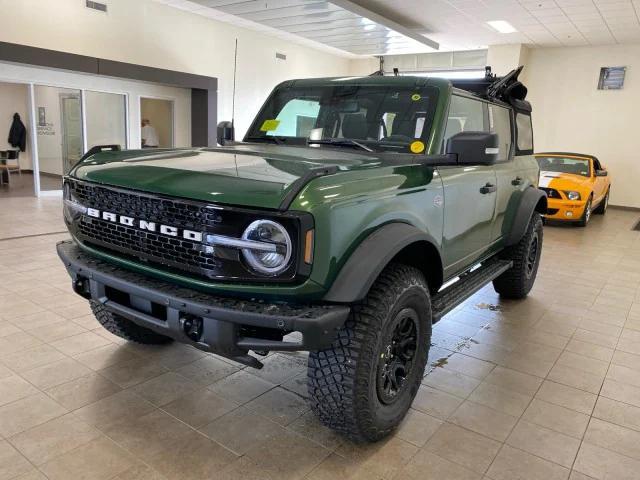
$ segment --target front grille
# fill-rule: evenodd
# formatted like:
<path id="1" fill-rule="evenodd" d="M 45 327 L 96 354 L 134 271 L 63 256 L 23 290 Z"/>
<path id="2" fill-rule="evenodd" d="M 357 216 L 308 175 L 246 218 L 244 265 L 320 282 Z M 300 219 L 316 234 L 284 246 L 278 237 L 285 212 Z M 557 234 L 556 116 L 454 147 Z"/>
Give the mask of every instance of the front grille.
<path id="1" fill-rule="evenodd" d="M 243 262 L 238 250 L 217 246 L 213 247 L 195 241 L 140 229 L 84 214 L 69 227 L 78 239 L 89 245 L 119 256 L 142 261 L 149 264 L 169 267 L 173 270 L 189 272 L 195 276 L 221 280 L 269 280 L 252 272 Z M 258 212 L 142 193 L 100 186 L 68 179 L 70 192 L 77 202 L 87 207 L 154 223 L 197 232 L 240 237 L 247 226 L 256 219 L 270 217 Z M 299 242 L 297 219 L 289 214 L 276 218 L 289 232 L 294 246 Z M 296 273 L 296 260 L 276 279 L 292 279 Z"/>
<path id="2" fill-rule="evenodd" d="M 546 192 L 548 198 L 558 199 L 562 198 L 560 194 L 557 190 L 550 188 L 546 188 L 540 187 L 540 189 Z"/>

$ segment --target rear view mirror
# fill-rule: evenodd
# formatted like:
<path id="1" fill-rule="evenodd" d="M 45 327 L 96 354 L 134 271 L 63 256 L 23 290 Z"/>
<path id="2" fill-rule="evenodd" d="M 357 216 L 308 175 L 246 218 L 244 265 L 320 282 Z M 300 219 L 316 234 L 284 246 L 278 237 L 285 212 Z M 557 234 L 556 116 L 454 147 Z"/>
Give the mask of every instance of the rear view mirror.
<path id="1" fill-rule="evenodd" d="M 604 177 L 608 176 L 608 171 L 606 170 L 596 170 L 596 176 L 599 177 Z"/>
<path id="2" fill-rule="evenodd" d="M 466 131 L 457 134 L 448 139 L 446 146 L 446 153 L 452 155 L 456 155 L 458 165 L 491 165 L 497 162 L 499 151 L 499 136 L 495 133 L 472 131 Z"/>
<path id="3" fill-rule="evenodd" d="M 217 143 L 223 146 L 227 143 L 235 141 L 235 136 L 233 123 L 229 121 L 223 121 L 217 124 Z"/>

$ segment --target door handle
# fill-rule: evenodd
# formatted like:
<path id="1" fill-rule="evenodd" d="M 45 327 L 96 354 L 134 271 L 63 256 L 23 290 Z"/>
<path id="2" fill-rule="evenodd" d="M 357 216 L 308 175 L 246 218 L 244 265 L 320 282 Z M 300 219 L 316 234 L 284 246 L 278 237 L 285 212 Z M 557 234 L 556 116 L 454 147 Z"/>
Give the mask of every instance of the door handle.
<path id="1" fill-rule="evenodd" d="M 514 179 L 513 179 L 511 183 L 513 186 L 517 186 L 522 185 L 523 181 L 523 179 L 519 176 Z"/>
<path id="2" fill-rule="evenodd" d="M 497 187 L 494 185 L 490 183 L 487 183 L 486 185 L 480 188 L 480 193 L 483 194 L 487 194 L 492 193 L 497 191 Z"/>

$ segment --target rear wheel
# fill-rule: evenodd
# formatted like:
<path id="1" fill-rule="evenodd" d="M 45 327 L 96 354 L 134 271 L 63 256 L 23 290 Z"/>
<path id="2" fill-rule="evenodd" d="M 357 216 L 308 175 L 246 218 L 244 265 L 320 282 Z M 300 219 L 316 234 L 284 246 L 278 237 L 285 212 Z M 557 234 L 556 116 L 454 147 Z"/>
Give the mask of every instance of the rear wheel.
<path id="1" fill-rule="evenodd" d="M 526 297 L 534 284 L 538 269 L 541 255 L 543 239 L 543 223 L 539 213 L 534 212 L 531 218 L 525 234 L 518 244 L 508 247 L 501 253 L 500 258 L 513 261 L 513 266 L 493 281 L 494 289 L 502 296 L 506 298 L 519 299 Z"/>
<path id="2" fill-rule="evenodd" d="M 592 202 L 593 198 L 594 197 L 590 196 L 586 203 L 584 211 L 582 216 L 578 222 L 577 223 L 578 226 L 583 227 L 587 226 L 591 217 L 592 211 Z"/>
<path id="3" fill-rule="evenodd" d="M 418 269 L 393 263 L 383 271 L 362 303 L 353 306 L 352 313 L 330 348 L 310 353 L 308 364 L 308 389 L 312 408 L 323 424 L 357 441 L 376 441 L 390 434 L 405 416 L 417 392 L 425 370 L 431 337 L 431 307 L 428 287 L 423 275 Z"/>
<path id="4" fill-rule="evenodd" d="M 600 203 L 593 211 L 594 214 L 598 214 L 603 215 L 605 214 L 608 207 L 610 191 L 610 189 L 608 189 L 606 194 L 605 195 L 605 196 Z"/>
<path id="5" fill-rule="evenodd" d="M 124 339 L 130 341 L 143 344 L 166 344 L 173 341 L 171 338 L 157 333 L 149 329 L 140 326 L 121 316 L 109 311 L 101 303 L 94 301 L 90 301 L 91 308 L 96 318 L 103 327 L 111 333 Z"/>

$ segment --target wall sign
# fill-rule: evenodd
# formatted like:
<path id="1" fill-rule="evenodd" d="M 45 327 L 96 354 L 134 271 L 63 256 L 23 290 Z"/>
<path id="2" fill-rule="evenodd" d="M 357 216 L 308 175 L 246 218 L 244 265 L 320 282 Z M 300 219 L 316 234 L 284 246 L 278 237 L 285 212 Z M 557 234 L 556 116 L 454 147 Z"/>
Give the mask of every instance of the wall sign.
<path id="1" fill-rule="evenodd" d="M 626 67 L 623 66 L 619 67 L 601 67 L 598 85 L 598 90 L 618 90 L 623 88 L 626 71 Z"/>

